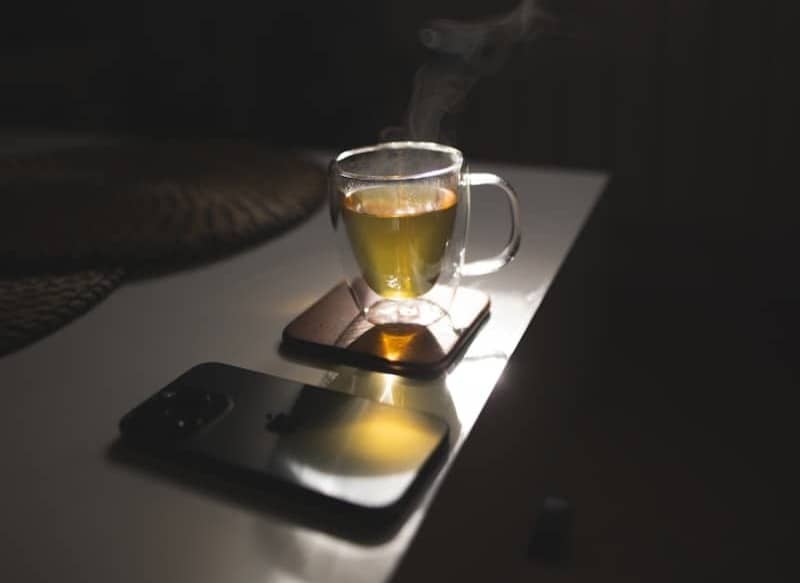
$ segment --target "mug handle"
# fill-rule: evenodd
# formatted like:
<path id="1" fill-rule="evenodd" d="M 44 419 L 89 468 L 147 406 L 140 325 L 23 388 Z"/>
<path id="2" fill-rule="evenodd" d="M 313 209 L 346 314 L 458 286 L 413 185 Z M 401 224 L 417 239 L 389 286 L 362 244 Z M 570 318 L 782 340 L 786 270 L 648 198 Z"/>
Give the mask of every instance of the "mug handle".
<path id="1" fill-rule="evenodd" d="M 499 187 L 507 196 L 511 215 L 511 230 L 508 241 L 504 249 L 498 254 L 489 258 L 463 263 L 460 272 L 462 276 L 477 276 L 489 274 L 497 271 L 511 261 L 519 249 L 521 236 L 520 231 L 519 205 L 517 194 L 508 182 L 502 178 L 492 173 L 466 173 L 466 179 L 470 186 L 491 185 Z"/>

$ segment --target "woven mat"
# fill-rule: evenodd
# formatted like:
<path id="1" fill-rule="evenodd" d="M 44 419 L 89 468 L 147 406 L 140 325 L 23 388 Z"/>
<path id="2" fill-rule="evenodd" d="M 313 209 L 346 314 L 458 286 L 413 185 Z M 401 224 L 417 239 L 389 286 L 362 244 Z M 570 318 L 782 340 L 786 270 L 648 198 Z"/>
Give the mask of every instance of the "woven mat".
<path id="1" fill-rule="evenodd" d="M 73 273 L 9 278 L 0 278 L 0 355 L 16 350 L 52 332 L 85 312 L 109 294 L 121 281 L 124 271 L 118 269 L 105 271 L 90 270 Z"/>
<path id="2" fill-rule="evenodd" d="M 270 151 L 251 144 L 227 141 L 187 142 L 142 140 L 101 147 L 84 147 L 66 151 L 0 158 L 0 269 L 7 272 L 95 267 L 99 265 L 123 265 L 134 271 L 177 267 L 222 254 L 278 232 L 310 214 L 320 203 L 324 195 L 324 172 L 319 166 L 299 157 Z"/>
<path id="3" fill-rule="evenodd" d="M 52 151 L 0 156 L 0 354 L 14 350 L 50 332 L 87 310 L 112 291 L 125 273 L 133 275 L 167 271 L 214 259 L 283 231 L 313 212 L 323 201 L 325 173 L 320 166 L 293 154 L 275 152 L 249 143 L 219 140 L 202 142 L 131 140 Z"/>

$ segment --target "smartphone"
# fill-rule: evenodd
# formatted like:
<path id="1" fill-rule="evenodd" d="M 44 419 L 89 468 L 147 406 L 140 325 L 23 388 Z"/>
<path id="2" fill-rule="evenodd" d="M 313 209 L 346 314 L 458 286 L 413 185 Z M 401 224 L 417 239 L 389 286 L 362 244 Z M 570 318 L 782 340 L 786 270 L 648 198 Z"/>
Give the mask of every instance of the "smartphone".
<path id="1" fill-rule="evenodd" d="M 126 414 L 119 423 L 122 444 L 174 462 L 257 486 L 277 482 L 351 506 L 371 510 L 385 510 L 400 505 L 412 487 L 447 449 L 448 427 L 444 420 L 429 414 L 383 404 L 351 395 L 300 383 L 219 363 L 206 363 L 194 367 Z"/>

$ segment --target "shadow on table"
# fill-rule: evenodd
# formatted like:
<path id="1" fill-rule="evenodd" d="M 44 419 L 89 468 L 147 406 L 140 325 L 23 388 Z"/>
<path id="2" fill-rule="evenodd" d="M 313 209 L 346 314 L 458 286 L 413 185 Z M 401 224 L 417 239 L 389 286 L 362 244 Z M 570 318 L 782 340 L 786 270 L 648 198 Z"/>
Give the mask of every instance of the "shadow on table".
<path id="1" fill-rule="evenodd" d="M 171 482 L 181 487 L 189 488 L 224 502 L 274 517 L 279 520 L 320 531 L 364 545 L 378 545 L 391 539 L 417 506 L 418 501 L 440 468 L 448 448 L 442 447 L 434 454 L 413 484 L 398 502 L 383 509 L 366 509 L 349 504 L 267 477 L 238 476 L 225 473 L 211 473 L 208 468 L 191 465 L 183 461 L 162 459 L 128 447 L 118 438 L 107 448 L 106 457 L 111 461 Z"/>

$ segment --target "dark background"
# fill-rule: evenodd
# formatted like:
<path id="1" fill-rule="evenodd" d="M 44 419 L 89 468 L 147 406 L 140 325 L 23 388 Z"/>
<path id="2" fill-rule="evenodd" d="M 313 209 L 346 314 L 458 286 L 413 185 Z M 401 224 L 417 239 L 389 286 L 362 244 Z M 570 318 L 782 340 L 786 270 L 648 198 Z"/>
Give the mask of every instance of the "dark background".
<path id="1" fill-rule="evenodd" d="M 624 576 L 637 580 L 792 580 L 797 492 L 790 477 L 797 458 L 793 394 L 796 389 L 800 295 L 793 169 L 798 96 L 791 79 L 798 73 L 792 56 L 798 11 L 787 3 L 659 0 L 567 0 L 547 3 L 560 22 L 560 32 L 519 46 L 502 70 L 479 81 L 452 122 L 456 144 L 470 157 L 530 164 L 603 169 L 612 172 L 612 184 L 519 351 L 549 367 L 540 381 L 560 390 L 557 420 L 542 420 L 554 461 L 545 482 L 574 502 L 576 510 L 575 554 L 568 569 L 536 573 L 543 578 L 594 580 Z M 171 136 L 237 136 L 287 146 L 338 148 L 377 141 L 380 129 L 402 122 L 415 70 L 431 56 L 417 41 L 417 31 L 430 18 L 479 19 L 514 8 L 514 2 L 432 0 L 386 3 L 363 1 L 313 4 L 285 1 L 247 5 L 221 2 L 52 7 L 26 3 L 0 20 L 0 131 L 71 130 Z M 491 444 L 458 461 L 453 473 L 464 484 L 480 482 L 481 476 L 526 470 L 526 445 L 510 441 L 506 429 L 477 424 L 475 443 Z M 450 477 L 445 485 L 454 521 L 474 494 Z M 462 575 L 481 573 L 493 555 L 459 554 Z M 419 540 L 437 540 L 426 525 Z M 411 554 L 428 565 L 417 544 Z M 502 396 L 488 404 L 502 412 Z"/>

